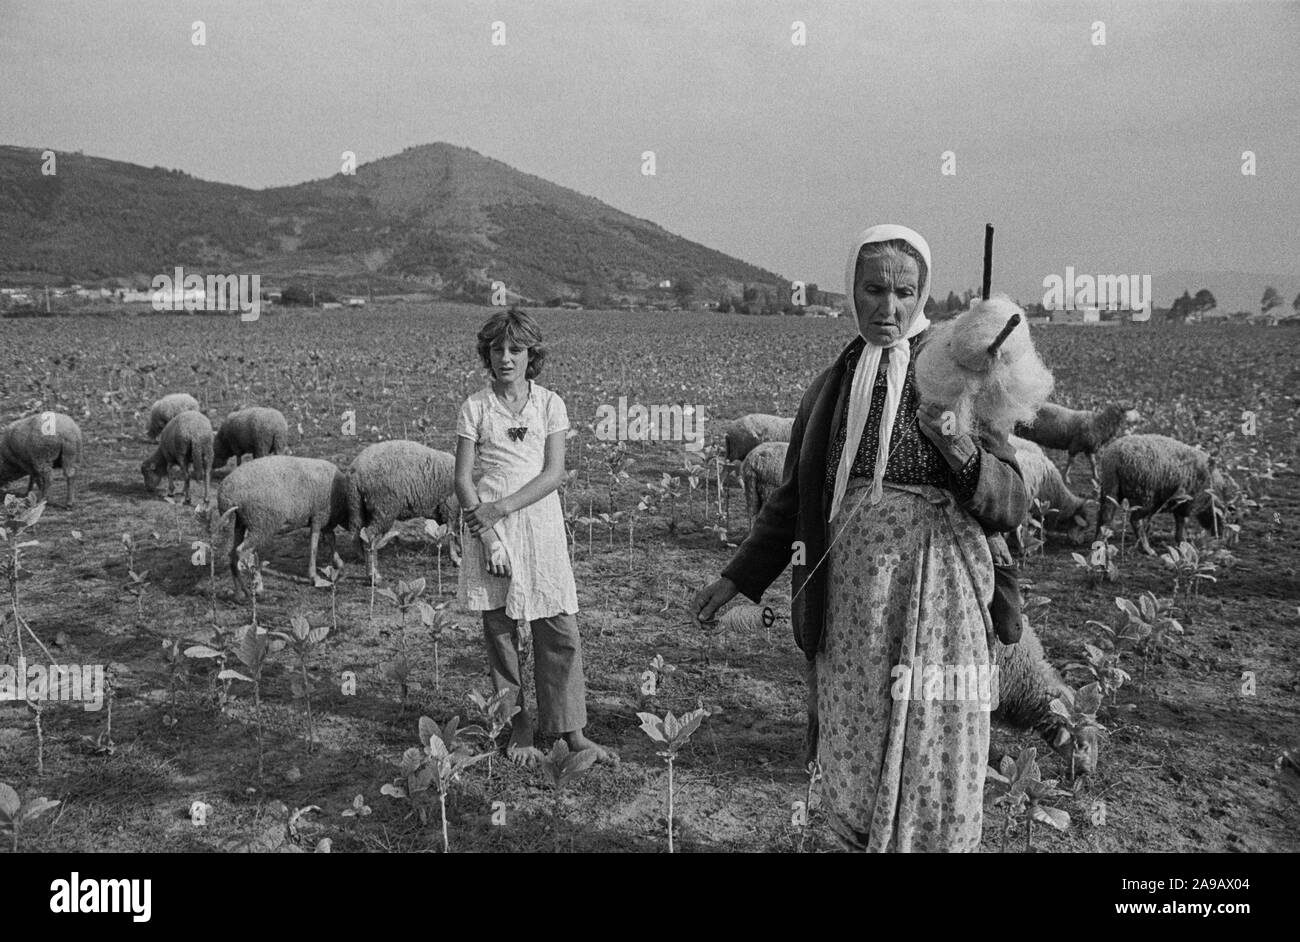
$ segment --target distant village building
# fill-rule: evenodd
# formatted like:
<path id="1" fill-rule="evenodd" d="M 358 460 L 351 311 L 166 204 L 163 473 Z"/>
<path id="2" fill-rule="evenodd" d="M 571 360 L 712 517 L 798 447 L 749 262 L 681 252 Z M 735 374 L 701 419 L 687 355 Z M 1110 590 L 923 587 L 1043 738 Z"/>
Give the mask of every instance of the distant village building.
<path id="1" fill-rule="evenodd" d="M 1088 307 L 1084 308 L 1051 310 L 1051 324 L 1079 325 L 1100 323 L 1100 311 L 1095 307 Z"/>
<path id="2" fill-rule="evenodd" d="M 348 307 L 363 307 L 367 304 L 367 299 L 360 297 L 350 297 L 345 300 Z"/>

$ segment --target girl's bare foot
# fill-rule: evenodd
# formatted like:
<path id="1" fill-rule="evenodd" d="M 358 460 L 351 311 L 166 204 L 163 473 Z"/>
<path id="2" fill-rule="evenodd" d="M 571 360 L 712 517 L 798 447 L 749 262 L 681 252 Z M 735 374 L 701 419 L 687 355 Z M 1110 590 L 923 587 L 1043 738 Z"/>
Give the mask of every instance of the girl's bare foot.
<path id="1" fill-rule="evenodd" d="M 590 749 L 597 750 L 597 762 L 618 767 L 620 763 L 620 759 L 617 753 L 612 750 L 601 746 L 589 739 L 580 730 L 564 734 L 564 738 L 572 753 Z"/>
<path id="2" fill-rule="evenodd" d="M 517 765 L 531 768 L 545 756 L 534 744 L 534 733 L 532 725 L 526 714 L 521 712 L 516 717 L 512 725 L 511 737 L 507 747 L 507 756 Z"/>

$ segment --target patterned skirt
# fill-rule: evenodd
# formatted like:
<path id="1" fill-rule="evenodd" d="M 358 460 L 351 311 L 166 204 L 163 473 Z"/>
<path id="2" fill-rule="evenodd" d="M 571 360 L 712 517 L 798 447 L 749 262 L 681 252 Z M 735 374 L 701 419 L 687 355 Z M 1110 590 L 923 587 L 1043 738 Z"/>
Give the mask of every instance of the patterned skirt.
<path id="1" fill-rule="evenodd" d="M 850 482 L 842 513 L 831 527 L 840 533 L 830 549 L 826 619 L 821 649 L 816 656 L 823 792 L 835 835 L 850 850 L 972 852 L 980 845 L 991 697 L 996 703 L 996 691 L 978 683 L 996 684 L 990 664 L 992 562 L 984 535 L 976 521 L 956 504 L 950 492 L 928 485 L 885 485 L 880 502 L 854 511 L 870 483 L 858 477 Z"/>

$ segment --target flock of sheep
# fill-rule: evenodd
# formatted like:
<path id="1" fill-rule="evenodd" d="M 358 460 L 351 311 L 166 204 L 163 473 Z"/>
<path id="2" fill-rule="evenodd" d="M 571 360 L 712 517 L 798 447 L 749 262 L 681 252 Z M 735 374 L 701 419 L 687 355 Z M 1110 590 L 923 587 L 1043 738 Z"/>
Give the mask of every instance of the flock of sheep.
<path id="1" fill-rule="evenodd" d="M 237 593 L 247 593 L 237 562 L 245 547 L 261 548 L 278 531 L 310 527 L 308 581 L 315 581 L 319 537 L 343 526 L 356 536 L 371 577 L 378 580 L 377 542 L 397 521 L 422 518 L 453 526 L 460 512 L 454 494 L 454 456 L 408 440 L 391 440 L 366 446 L 344 472 L 330 461 L 287 455 L 288 422 L 278 410 L 256 406 L 231 412 L 216 431 L 193 396 L 179 392 L 159 399 L 150 410 L 148 433 L 159 445 L 140 465 L 146 487 L 153 492 L 166 474 L 169 497 L 174 492 L 173 468 L 182 471 L 186 501 L 192 476 L 202 478 L 204 503 L 208 505 L 212 472 L 235 458 L 237 467 L 222 480 L 210 522 L 234 518 L 229 562 Z M 1118 503 L 1127 499 L 1142 550 L 1153 554 L 1145 528 L 1152 514 L 1168 510 L 1176 519 L 1176 539 L 1182 541 L 1188 514 L 1217 533 L 1225 520 L 1221 502 L 1231 512 L 1231 480 L 1219 472 L 1208 454 L 1163 435 L 1129 434 L 1138 417 L 1135 411 L 1116 404 L 1097 411 L 1077 411 L 1049 404 L 1012 439 L 1021 469 L 1045 526 L 1077 540 L 1085 534 L 1091 500 L 1072 493 L 1065 480 L 1071 463 L 1080 453 L 1090 460 L 1099 486 L 1096 529 L 1108 524 Z M 1036 730 L 1086 774 L 1096 768 L 1097 742 L 1072 740 L 1049 705 L 1068 688 L 1046 659 L 1031 625 L 1027 625 L 1018 644 L 995 651 L 1000 671 L 1000 704 L 994 715 L 1021 728 Z M 71 507 L 83 436 L 75 421 L 62 413 L 47 412 L 14 421 L 0 433 L 0 485 L 25 476 L 44 497 L 54 469 L 61 469 L 67 482 L 67 505 Z M 748 415 L 730 424 L 725 435 L 726 460 L 738 462 L 751 516 L 780 482 L 794 420 L 770 415 Z M 1064 476 L 1041 447 L 1061 449 L 1069 454 Z"/>
<path id="2" fill-rule="evenodd" d="M 454 456 L 412 441 L 392 440 L 366 446 L 344 473 L 330 461 L 287 455 L 288 424 L 283 414 L 274 408 L 252 407 L 231 412 L 216 431 L 194 397 L 180 392 L 160 398 L 149 411 L 148 434 L 159 445 L 140 465 L 145 487 L 154 492 L 165 474 L 170 498 L 175 490 L 174 469 L 180 471 L 184 482 L 183 498 L 188 501 L 192 477 L 202 478 L 204 505 L 209 503 L 211 475 L 234 458 L 238 466 L 220 483 L 213 520 L 234 519 L 229 563 L 237 594 L 248 592 L 238 568 L 239 555 L 245 547 L 262 548 L 276 532 L 309 526 L 311 534 L 307 580 L 315 581 L 319 539 L 341 525 L 355 534 L 371 574 L 378 580 L 376 541 L 398 521 L 425 517 L 445 525 L 458 514 L 453 485 Z M 62 413 L 46 412 L 12 422 L 0 435 L 0 485 L 26 476 L 29 494 L 34 488 L 44 498 L 54 469 L 61 469 L 67 482 L 67 507 L 73 504 L 75 475 L 82 450 L 82 434 L 75 421 Z"/>
<path id="3" fill-rule="evenodd" d="M 1143 552 L 1155 555 L 1149 541 L 1150 518 L 1157 513 L 1169 511 L 1175 518 L 1175 541 L 1182 543 L 1189 514 L 1214 534 L 1220 533 L 1233 507 L 1236 485 L 1204 451 L 1163 435 L 1130 433 L 1141 417 L 1131 408 L 1114 404 L 1098 410 L 1075 410 L 1049 403 L 1041 408 L 1031 423 L 1018 426 L 1010 439 L 1032 500 L 1036 500 L 1043 526 L 1076 542 L 1085 537 L 1091 507 L 1096 506 L 1096 534 L 1110 523 L 1117 507 L 1127 499 L 1133 528 Z M 993 715 L 1019 728 L 1036 730 L 1085 774 L 1095 771 L 1098 745 L 1095 735 L 1074 740 L 1049 705 L 1068 688 L 1048 661 L 1031 624 L 1027 623 L 1017 645 L 996 647 L 995 658 L 999 668 L 1000 705 Z M 765 414 L 749 414 L 732 423 L 725 436 L 726 459 L 739 462 L 750 517 L 757 515 L 768 496 L 781 482 L 794 419 Z M 1079 455 L 1087 456 L 1100 492 L 1096 500 L 1074 494 L 1066 483 L 1070 466 Z M 1064 450 L 1069 456 L 1063 473 L 1043 451 L 1043 447 Z M 1023 524 L 1008 542 L 1013 551 L 1023 552 Z"/>

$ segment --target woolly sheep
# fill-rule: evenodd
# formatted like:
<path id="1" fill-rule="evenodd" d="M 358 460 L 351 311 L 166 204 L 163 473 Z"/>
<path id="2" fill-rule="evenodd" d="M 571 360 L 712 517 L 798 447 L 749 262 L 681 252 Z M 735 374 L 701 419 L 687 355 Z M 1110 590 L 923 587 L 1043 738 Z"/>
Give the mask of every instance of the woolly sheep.
<path id="1" fill-rule="evenodd" d="M 233 456 L 239 466 L 245 453 L 251 453 L 256 460 L 270 454 L 287 454 L 288 424 L 282 413 L 275 409 L 262 407 L 250 407 L 230 413 L 216 433 L 214 447 L 214 467 L 221 469 Z"/>
<path id="2" fill-rule="evenodd" d="M 360 452 L 347 470 L 349 513 L 349 528 L 357 537 L 358 551 L 367 557 L 369 574 L 379 581 L 375 543 L 396 521 L 417 518 L 432 518 L 439 524 L 454 525 L 460 511 L 454 493 L 454 456 L 413 441 L 391 440 L 370 445 Z M 368 544 L 360 538 L 364 528 L 369 538 Z"/>
<path id="3" fill-rule="evenodd" d="M 765 442 L 790 442 L 794 419 L 767 414 L 748 414 L 731 423 L 724 436 L 726 456 L 726 461 L 741 461 L 758 445 Z"/>
<path id="4" fill-rule="evenodd" d="M 744 486 L 747 506 L 751 520 L 757 516 L 768 496 L 781 483 L 789 442 L 764 442 L 756 446 L 745 457 L 741 465 L 740 474 Z"/>
<path id="5" fill-rule="evenodd" d="M 1048 661 L 1031 623 L 1025 617 L 1019 642 L 1006 647 L 995 640 L 994 661 L 998 668 L 996 692 L 998 699 L 991 716 L 1015 728 L 1037 731 L 1066 762 L 1073 758 L 1075 775 L 1095 773 L 1099 752 L 1099 739 L 1096 730 L 1081 731 L 1080 741 L 1074 741 L 1064 726 L 1062 718 L 1051 712 L 1050 705 L 1052 700 L 1063 695 L 1068 687 Z M 806 668 L 808 721 L 805 740 L 805 764 L 816 759 L 819 732 L 816 660 L 807 660 Z"/>
<path id="6" fill-rule="evenodd" d="M 318 543 L 322 532 L 332 536 L 335 526 L 345 526 L 348 521 L 347 478 L 333 463 L 319 459 L 273 455 L 238 467 L 220 484 L 217 513 L 222 516 L 235 507 L 233 536 L 230 553 L 230 566 L 237 594 L 246 591 L 238 572 L 239 551 L 246 538 L 256 550 L 278 531 L 310 526 L 311 532 L 308 580 L 315 581 Z"/>
<path id="7" fill-rule="evenodd" d="M 1038 445 L 1015 436 L 1009 436 L 1008 440 L 1015 450 L 1018 464 L 1031 499 L 1037 499 L 1045 512 L 1045 519 L 1054 529 L 1068 532 L 1070 539 L 1076 542 L 1080 540 L 1087 525 L 1087 507 L 1090 501 L 1073 493 L 1065 483 L 1059 470 Z"/>
<path id="8" fill-rule="evenodd" d="M 1175 543 L 1184 541 L 1187 516 L 1192 514 L 1204 528 L 1218 534 L 1228 517 L 1216 502 L 1221 500 L 1229 515 L 1235 511 L 1234 501 L 1238 492 L 1237 483 L 1217 469 L 1213 458 L 1203 451 L 1164 435 L 1135 434 L 1122 437 L 1106 446 L 1100 453 L 1100 501 L 1097 531 L 1109 524 L 1120 502 L 1129 500 L 1132 525 L 1143 553 L 1156 555 L 1149 542 L 1149 519 L 1144 526 L 1139 525 L 1144 519 L 1166 510 L 1173 514 L 1175 521 Z"/>
<path id="9" fill-rule="evenodd" d="M 12 422 L 0 432 L 0 486 L 19 477 L 28 476 L 28 493 L 36 486 L 42 500 L 46 498 L 53 468 L 61 468 L 66 482 L 66 506 L 71 508 L 74 497 L 74 480 L 83 444 L 82 434 L 76 422 L 65 414 L 47 411 Z"/>
<path id="10" fill-rule="evenodd" d="M 1003 645 L 994 639 L 994 661 L 998 668 L 998 703 L 991 716 L 1018 729 L 1037 731 L 1067 763 L 1073 758 L 1075 775 L 1095 773 L 1099 750 L 1099 738 L 1095 728 L 1081 731 L 1079 741 L 1074 740 L 1064 725 L 1063 718 L 1052 712 L 1050 705 L 1053 700 L 1064 695 L 1069 688 L 1048 661 L 1032 624 L 1022 616 L 1022 635 L 1015 645 Z"/>
<path id="11" fill-rule="evenodd" d="M 159 399 L 151 406 L 148 428 L 148 439 L 157 440 L 159 436 L 170 420 L 179 414 L 188 411 L 201 411 L 199 402 L 192 396 L 186 393 L 173 393 Z"/>
<path id="12" fill-rule="evenodd" d="M 1015 434 L 1044 447 L 1064 450 L 1069 453 L 1063 473 L 1067 481 L 1074 458 L 1081 453 L 1089 458 L 1093 479 L 1097 477 L 1096 455 L 1099 450 L 1141 419 L 1139 412 L 1126 405 L 1112 404 L 1100 410 L 1075 410 L 1046 402 L 1038 411 L 1032 422 L 1017 424 Z"/>
<path id="13" fill-rule="evenodd" d="M 203 496 L 204 504 L 208 502 L 214 449 L 214 434 L 210 421 L 201 411 L 183 411 L 174 416 L 166 425 L 160 434 L 160 444 L 153 454 L 142 463 L 141 468 L 146 488 L 152 491 L 157 488 L 162 474 L 166 474 L 168 482 L 168 497 L 173 494 L 172 466 L 180 467 L 184 476 L 184 500 L 188 502 L 192 474 L 197 471 L 203 478 L 204 487 Z"/>

